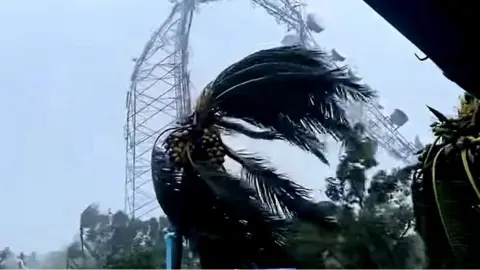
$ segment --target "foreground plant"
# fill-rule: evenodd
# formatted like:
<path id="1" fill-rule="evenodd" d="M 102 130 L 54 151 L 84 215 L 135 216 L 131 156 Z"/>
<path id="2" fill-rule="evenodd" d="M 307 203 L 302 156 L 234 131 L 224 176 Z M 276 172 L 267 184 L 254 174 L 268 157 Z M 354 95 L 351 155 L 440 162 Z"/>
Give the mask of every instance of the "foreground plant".
<path id="1" fill-rule="evenodd" d="M 198 99 L 193 113 L 169 130 L 161 146 L 155 146 L 152 152 L 152 166 L 153 178 L 158 201 L 174 226 L 178 236 L 187 238 L 199 256 L 203 268 L 250 268 L 254 266 L 261 268 L 295 267 L 295 263 L 284 248 L 285 216 L 294 216 L 327 227 L 335 226 L 335 222 L 319 211 L 310 198 L 308 190 L 290 180 L 286 175 L 281 174 L 264 159 L 251 153 L 234 150 L 223 142 L 222 133 L 237 133 L 259 140 L 282 140 L 311 153 L 327 164 L 323 143 L 317 138 L 317 134 L 329 134 L 340 141 L 352 132 L 345 117 L 341 102 L 349 100 L 367 102 L 374 93 L 368 88 L 353 81 L 344 68 L 332 68 L 323 53 L 304 49 L 300 47 L 281 47 L 257 52 L 230 66 L 205 88 Z M 224 166 L 225 156 L 241 165 L 242 171 L 240 176 L 229 173 Z"/>
<path id="2" fill-rule="evenodd" d="M 479 101 L 467 93 L 462 99 L 457 118 L 448 118 L 436 110 L 428 108 L 439 120 L 431 126 L 433 133 L 437 137 L 433 144 L 426 147 L 420 157 L 420 164 L 412 185 L 412 195 L 416 219 L 417 229 L 425 241 L 430 268 L 480 268 L 480 263 L 477 252 L 480 248 L 480 210 L 479 206 L 480 200 L 479 178 L 480 172 L 479 160 L 480 148 L 480 128 Z"/>

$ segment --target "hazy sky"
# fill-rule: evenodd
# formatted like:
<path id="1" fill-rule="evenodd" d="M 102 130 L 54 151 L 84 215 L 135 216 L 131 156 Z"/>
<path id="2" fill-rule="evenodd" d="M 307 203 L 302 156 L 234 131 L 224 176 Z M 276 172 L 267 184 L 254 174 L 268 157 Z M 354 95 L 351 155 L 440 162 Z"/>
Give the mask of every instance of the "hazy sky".
<path id="1" fill-rule="evenodd" d="M 125 98 L 133 65 L 132 58 L 140 54 L 151 33 L 160 25 L 171 6 L 166 0 L 54 0 L 36 1 L 6 0 L 0 2 L 0 93 L 2 103 L 0 110 L 4 122 L 0 138 L 4 148 L 0 164 L 1 177 L 0 202 L 3 207 L 3 217 L 0 223 L 0 246 L 10 246 L 15 250 L 43 252 L 59 248 L 71 240 L 78 227 L 80 213 L 89 203 L 98 202 L 103 208 L 122 209 L 124 193 L 124 149 L 123 128 L 125 117 Z M 425 141 L 429 139 L 428 126 L 431 118 L 426 109 L 425 103 L 445 112 L 452 112 L 460 92 L 459 88 L 445 78 L 431 62 L 420 62 L 413 56 L 417 49 L 359 0 L 309 0 L 309 9 L 323 16 L 327 30 L 316 39 L 322 46 L 337 48 L 352 58 L 366 81 L 379 91 L 387 112 L 398 106 L 408 113 L 411 119 L 401 130 L 406 137 L 412 140 L 417 133 Z M 192 59 L 192 79 L 198 90 L 227 65 L 256 50 L 278 45 L 285 31 L 260 9 L 253 10 L 247 0 L 232 0 L 203 7 L 196 15 L 191 37 Z M 317 189 L 322 188 L 322 179 L 331 173 L 331 169 L 320 164 L 313 158 L 283 144 L 267 144 L 236 139 L 237 147 L 253 147 L 271 157 L 273 162 L 307 186 Z M 392 167 L 395 163 L 389 159 L 383 166 Z"/>

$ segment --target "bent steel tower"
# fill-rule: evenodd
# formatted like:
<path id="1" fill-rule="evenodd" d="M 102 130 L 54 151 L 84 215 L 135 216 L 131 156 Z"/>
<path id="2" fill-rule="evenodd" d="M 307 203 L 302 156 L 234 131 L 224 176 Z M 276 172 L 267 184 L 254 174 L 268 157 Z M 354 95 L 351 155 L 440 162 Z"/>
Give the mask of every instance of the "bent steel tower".
<path id="1" fill-rule="evenodd" d="M 150 159 L 150 152 L 158 135 L 180 118 L 190 113 L 191 108 L 190 93 L 190 78 L 188 69 L 189 55 L 188 47 L 190 30 L 192 23 L 193 13 L 197 5 L 215 2 L 219 0 L 169 0 L 174 5 L 169 15 L 160 27 L 151 37 L 138 59 L 134 59 L 135 66 L 131 79 L 131 86 L 127 94 L 127 117 L 125 129 L 126 149 L 125 192 L 125 211 L 132 217 L 141 217 L 159 208 L 153 190 L 151 182 Z M 304 10 L 305 4 L 300 0 L 251 0 L 255 6 L 263 9 L 288 31 L 282 42 L 285 45 L 300 45 L 311 48 L 319 48 L 314 38 L 314 34 L 324 31 L 323 26 L 315 20 L 316 14 L 306 14 Z M 405 160 L 414 150 L 410 143 L 391 127 L 390 121 L 382 113 L 376 104 L 371 104 L 362 110 L 368 133 L 398 159 Z M 332 65 L 336 65 L 339 55 L 332 54 Z"/>
<path id="2" fill-rule="evenodd" d="M 132 217 L 141 217 L 158 208 L 151 185 L 150 158 L 150 151 L 158 134 L 177 120 L 190 112 L 190 82 L 188 68 L 188 38 L 195 4 L 195 0 L 176 2 L 168 17 L 147 43 L 139 58 L 134 60 L 136 64 L 131 78 L 131 86 L 127 94 L 127 117 L 125 129 L 126 151 L 125 196 L 125 211 Z"/>

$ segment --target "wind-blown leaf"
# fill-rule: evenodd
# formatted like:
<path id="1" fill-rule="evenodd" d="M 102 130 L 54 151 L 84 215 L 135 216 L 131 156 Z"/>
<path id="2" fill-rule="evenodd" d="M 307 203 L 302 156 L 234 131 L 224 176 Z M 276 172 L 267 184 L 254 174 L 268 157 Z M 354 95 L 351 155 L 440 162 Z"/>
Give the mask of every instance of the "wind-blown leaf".
<path id="1" fill-rule="evenodd" d="M 366 102 L 375 94 L 371 89 L 355 81 L 344 68 L 334 69 L 321 52 L 311 51 L 298 47 L 282 47 L 273 49 L 260 51 L 242 60 L 228 68 L 210 85 L 209 95 L 213 107 L 217 108 L 220 116 L 233 118 L 242 120 L 259 128 L 279 134 L 285 140 L 305 150 L 313 153 L 325 163 L 325 158 L 318 153 L 323 152 L 323 144 L 314 136 L 319 133 L 332 135 L 335 139 L 341 139 L 351 132 L 346 116 L 343 101 L 352 100 Z"/>
<path id="2" fill-rule="evenodd" d="M 164 184 L 176 182 L 179 180 L 175 178 L 178 176 L 175 171 L 172 162 L 168 158 L 165 152 L 160 149 L 159 147 L 155 146 L 152 151 L 151 163 L 152 175 L 153 180 L 154 184 Z"/>
<path id="3" fill-rule="evenodd" d="M 258 197 L 255 193 L 253 189 L 240 179 L 226 172 L 222 172 L 208 164 L 195 163 L 195 170 L 198 172 L 201 179 L 206 182 L 217 198 L 230 207 L 236 208 L 231 213 L 236 216 L 256 216 L 264 218 L 267 223 L 271 220 L 279 220 L 267 210 L 263 207 Z M 275 233 L 276 229 L 271 231 Z"/>
<path id="4" fill-rule="evenodd" d="M 322 68 L 326 64 L 318 62 L 317 58 L 326 58 L 327 55 L 323 52 L 319 51 L 306 51 L 299 46 L 284 46 L 266 50 L 262 50 L 254 53 L 244 58 L 240 61 L 230 66 L 220 73 L 215 82 L 216 83 L 223 80 L 227 77 L 244 69 L 260 63 L 278 62 L 279 58 L 289 63 L 312 67 L 317 67 Z M 314 54 L 314 58 L 312 58 L 312 54 Z"/>
<path id="5" fill-rule="evenodd" d="M 176 170 L 166 154 L 158 147 L 155 146 L 152 151 L 151 162 L 151 167 L 153 184 L 157 200 L 167 216 L 174 223 L 179 222 L 179 211 L 176 211 L 181 202 L 182 198 L 178 196 L 172 191 L 179 190 L 184 176 L 183 172 Z"/>
<path id="6" fill-rule="evenodd" d="M 326 213 L 323 213 L 321 208 L 311 199 L 309 190 L 297 184 L 289 179 L 286 175 L 278 173 L 275 168 L 271 167 L 266 160 L 247 153 L 235 152 L 229 149 L 228 156 L 243 166 L 242 174 L 254 189 L 256 189 L 261 200 L 273 211 L 280 214 L 292 214 L 300 218 L 317 224 L 321 226 L 331 228 L 336 226 L 335 220 Z"/>
<path id="7" fill-rule="evenodd" d="M 445 149 L 450 146 L 434 145 L 434 150 L 430 158 L 435 161 L 425 160 L 430 165 L 422 167 L 423 173 L 421 174 L 423 179 L 415 181 L 412 187 L 412 195 L 416 219 L 417 229 L 424 240 L 427 248 L 428 257 L 432 258 L 429 263 L 431 268 L 479 268 L 477 251 L 480 247 L 480 236 L 478 229 L 480 222 L 479 212 L 476 208 L 478 201 L 467 178 L 461 161 L 459 152 L 452 148 L 448 151 L 439 150 L 439 148 Z"/>
<path id="8" fill-rule="evenodd" d="M 273 212 L 282 213 L 294 211 L 296 207 L 292 204 L 306 200 L 310 201 L 310 190 L 303 187 L 290 180 L 286 175 L 277 173 L 276 169 L 270 166 L 266 160 L 248 153 L 236 152 L 229 149 L 227 155 L 243 166 L 242 174 L 252 187 L 257 190 L 257 192 L 263 203 L 265 203 Z"/>
<path id="9" fill-rule="evenodd" d="M 468 242 L 469 235 L 468 234 L 468 230 L 464 225 L 462 219 L 465 218 L 464 206 L 458 199 L 458 195 L 454 194 L 456 188 L 452 188 L 450 181 L 439 175 L 437 169 L 442 164 L 435 159 L 443 153 L 439 152 L 435 158 L 432 169 L 432 178 L 433 188 L 438 210 L 446 236 L 453 252 L 458 259 L 463 259 L 468 251 L 468 247 L 464 244 Z M 443 151 L 443 147 L 442 149 L 439 151 Z"/>
<path id="10" fill-rule="evenodd" d="M 228 173 L 219 170 L 207 164 L 203 164 L 195 163 L 195 169 L 199 174 L 200 179 L 206 182 L 217 198 L 218 202 L 217 207 L 225 211 L 222 220 L 218 220 L 223 229 L 215 229 L 216 239 L 204 239 L 203 253 L 211 253 L 212 246 L 219 248 L 214 255 L 218 261 L 221 254 L 221 260 L 228 258 L 235 261 L 240 259 L 250 258 L 259 268 L 275 268 L 295 265 L 290 257 L 285 247 L 285 235 L 287 227 L 287 223 L 267 210 L 260 202 L 254 191 L 243 181 Z M 224 250 L 228 243 L 236 245 L 234 250 Z M 202 257 L 211 257 L 209 254 Z M 282 255 L 282 259 L 277 257 Z M 210 246 L 205 245 L 208 242 Z"/>
<path id="11" fill-rule="evenodd" d="M 325 148 L 325 144 L 319 140 L 316 136 L 301 127 L 297 127 L 297 128 L 293 130 L 281 124 L 283 132 L 281 135 L 283 140 L 287 141 L 303 150 L 311 153 L 317 157 L 320 161 L 327 165 L 329 165 L 328 161 L 324 154 Z"/>
<path id="12" fill-rule="evenodd" d="M 441 122 L 447 122 L 448 120 L 448 118 L 443 114 L 437 110 L 427 105 L 427 107 L 437 119 Z"/>
<path id="13" fill-rule="evenodd" d="M 276 133 L 272 131 L 255 131 L 250 129 L 244 125 L 240 123 L 237 123 L 229 121 L 225 119 L 223 119 L 216 123 L 217 127 L 218 126 L 229 131 L 233 131 L 244 135 L 253 139 L 274 140 L 281 139 L 281 137 Z"/>
<path id="14" fill-rule="evenodd" d="M 316 136 L 300 127 L 294 130 L 285 129 L 285 132 L 282 134 L 270 129 L 271 130 L 254 131 L 248 128 L 241 124 L 228 121 L 224 120 L 220 120 L 216 125 L 229 131 L 234 131 L 240 134 L 242 134 L 253 139 L 272 140 L 283 140 L 288 142 L 298 147 L 303 150 L 311 153 L 317 157 L 323 163 L 328 165 L 329 163 L 327 159 L 324 154 L 325 147 L 324 143 L 319 140 Z"/>

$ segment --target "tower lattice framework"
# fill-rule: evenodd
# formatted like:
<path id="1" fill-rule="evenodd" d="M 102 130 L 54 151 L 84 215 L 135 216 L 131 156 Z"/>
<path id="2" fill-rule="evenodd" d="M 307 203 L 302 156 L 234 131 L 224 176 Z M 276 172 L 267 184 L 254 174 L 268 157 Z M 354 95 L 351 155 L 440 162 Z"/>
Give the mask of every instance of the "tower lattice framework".
<path id="1" fill-rule="evenodd" d="M 131 87 L 127 94 L 127 121 L 125 129 L 126 149 L 125 196 L 125 211 L 132 217 L 141 217 L 158 208 L 152 191 L 150 165 L 150 151 L 158 134 L 163 130 L 171 125 L 179 118 L 189 113 L 191 109 L 190 100 L 190 82 L 188 70 L 188 37 L 192 21 L 194 6 L 194 0 L 177 2 L 167 18 L 147 43 L 139 58 L 135 60 L 135 67 L 131 77 Z"/>
<path id="2" fill-rule="evenodd" d="M 159 207 L 156 201 L 151 182 L 150 159 L 150 152 L 156 138 L 159 134 L 183 116 L 191 112 L 190 78 L 188 69 L 189 55 L 188 47 L 189 43 L 189 35 L 194 12 L 197 5 L 215 2 L 219 0 L 169 0 L 174 5 L 169 15 L 147 43 L 141 55 L 135 61 L 135 67 L 131 77 L 131 86 L 127 94 L 127 119 L 125 129 L 126 152 L 125 187 L 125 211 L 132 217 L 141 217 L 153 211 Z M 261 7 L 281 25 L 285 26 L 287 31 L 295 33 L 298 37 L 298 44 L 311 48 L 319 48 L 305 20 L 305 5 L 299 0 L 251 0 L 257 7 Z M 365 116 L 369 117 L 365 123 L 369 134 L 378 140 L 380 145 L 390 151 L 403 153 L 400 159 L 404 159 L 414 151 L 412 144 L 403 138 L 389 123 L 376 104 L 372 104 L 364 108 Z"/>

